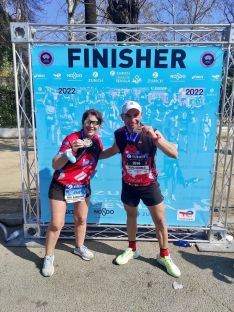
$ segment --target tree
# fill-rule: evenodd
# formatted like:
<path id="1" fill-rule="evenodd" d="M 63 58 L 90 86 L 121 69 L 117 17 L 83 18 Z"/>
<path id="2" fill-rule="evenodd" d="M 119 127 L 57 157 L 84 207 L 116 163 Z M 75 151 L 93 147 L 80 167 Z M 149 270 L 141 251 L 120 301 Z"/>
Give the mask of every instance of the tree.
<path id="1" fill-rule="evenodd" d="M 96 0 L 86 0 L 84 1 L 85 9 L 85 24 L 96 24 L 97 17 L 96 8 Z M 87 40 L 91 40 L 93 41 L 97 40 L 96 32 L 87 32 L 86 37 Z M 88 30 L 93 28 L 90 27 L 86 27 Z"/>
<path id="2" fill-rule="evenodd" d="M 29 22 L 35 22 L 37 17 L 40 13 L 44 11 L 43 7 L 47 4 L 49 3 L 49 1 L 37 0 L 12 0 L 4 1 L 6 0 L 1 0 L 0 4 L 1 3 L 5 11 L 9 13 L 11 17 L 12 18 L 16 20 L 14 21 Z"/>
<path id="3" fill-rule="evenodd" d="M 177 24 L 193 24 L 214 22 L 217 23 L 219 22 L 219 14 L 217 14 L 220 9 L 219 4 L 221 0 L 162 0 L 158 1 L 156 5 L 154 1 L 148 1 L 148 5 L 149 4 L 153 13 L 155 17 L 152 21 L 154 23 Z M 226 2 L 226 0 L 222 0 L 222 1 Z"/>
<path id="4" fill-rule="evenodd" d="M 77 0 L 66 0 L 67 5 L 68 23 L 70 26 L 77 24 L 81 22 L 87 24 L 96 24 L 97 15 L 96 12 L 96 0 L 84 0 L 83 5 L 84 3 L 84 13 L 85 19 L 83 20 L 82 16 L 83 14 L 81 12 L 80 15 L 81 19 L 78 19 L 76 15 L 78 7 L 81 2 Z M 89 40 L 96 40 L 96 33 L 88 31 L 86 35 L 86 39 Z M 68 39 L 70 41 L 75 41 L 75 33 L 76 32 L 72 31 L 72 26 L 69 32 Z M 87 31 L 91 29 L 91 27 L 87 27 Z"/>
<path id="5" fill-rule="evenodd" d="M 0 4 L 0 45 L 1 49 L 0 58 L 0 75 L 6 77 L 7 77 L 12 75 L 12 52 L 11 47 L 10 28 L 10 24 L 13 20 L 9 14 L 5 11 L 1 3 Z"/>
<path id="6" fill-rule="evenodd" d="M 74 25 L 75 23 L 75 13 L 77 6 L 78 8 L 79 1 L 77 0 L 66 0 L 67 6 L 68 22 L 69 25 Z M 70 30 L 68 36 L 68 40 L 70 41 L 74 41 L 75 39 L 75 34 L 74 32 Z"/>
<path id="7" fill-rule="evenodd" d="M 138 24 L 139 14 L 140 16 L 140 10 L 146 1 L 147 0 L 108 0 L 107 13 L 108 18 L 114 23 L 117 24 Z M 117 41 L 124 41 L 128 39 L 129 39 L 129 41 L 135 40 L 139 38 L 139 34 L 136 34 L 132 33 L 128 35 L 127 33 L 121 32 L 117 32 Z M 126 28 L 122 27 L 118 28 L 123 30 Z"/>
<path id="8" fill-rule="evenodd" d="M 151 15 L 153 11 L 153 15 L 151 17 L 151 23 L 177 24 L 191 24 L 193 25 L 203 23 L 210 23 L 208 22 L 216 23 L 220 23 L 219 6 L 218 8 L 219 0 L 161 0 L 156 3 L 151 1 L 147 5 L 151 7 Z M 183 35 L 179 34 L 177 35 L 176 30 L 173 34 L 173 38 L 169 38 L 178 41 L 188 40 L 192 41 L 195 37 L 199 37 L 191 26 L 191 33 L 189 34 L 184 33 Z M 161 35 L 160 40 L 164 41 L 163 40 L 163 36 Z"/>
<path id="9" fill-rule="evenodd" d="M 207 22 L 214 12 L 214 11 L 217 7 L 218 3 L 218 0 L 193 0 L 195 1 L 188 0 L 184 0 L 183 2 L 182 8 L 184 12 L 185 20 L 186 23 L 192 24 L 196 24 L 204 22 Z"/>
<path id="10" fill-rule="evenodd" d="M 31 22 L 35 21 L 37 16 L 43 11 L 42 5 L 49 3 L 42 0 L 0 0 L 0 39 L 1 47 L 0 60 L 1 62 L 0 67 L 5 66 L 5 69 L 12 61 L 11 40 L 10 33 L 10 22 L 22 22 L 26 21 Z M 9 68 L 12 66 L 8 67 Z"/>
<path id="11" fill-rule="evenodd" d="M 233 1 L 231 0 L 222 0 L 223 13 L 226 21 L 231 24 L 232 23 L 234 23 L 234 8 Z"/>

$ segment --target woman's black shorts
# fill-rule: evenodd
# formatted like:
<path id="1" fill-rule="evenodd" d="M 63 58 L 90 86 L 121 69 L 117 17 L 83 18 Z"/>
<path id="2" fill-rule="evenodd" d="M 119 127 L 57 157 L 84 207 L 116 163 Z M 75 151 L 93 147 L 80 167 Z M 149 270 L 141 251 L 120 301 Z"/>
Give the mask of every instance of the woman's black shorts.
<path id="1" fill-rule="evenodd" d="M 65 190 L 66 186 L 60 183 L 54 179 L 52 179 L 49 189 L 48 194 L 49 199 L 53 199 L 61 201 L 65 201 L 64 197 L 65 195 Z M 87 189 L 86 198 L 90 196 L 91 194 L 91 189 L 89 184 L 87 187 Z"/>
<path id="2" fill-rule="evenodd" d="M 137 207 L 141 199 L 145 205 L 148 206 L 152 206 L 160 204 L 163 200 L 164 198 L 160 190 L 160 184 L 156 181 L 155 181 L 151 184 L 148 186 L 134 186 L 127 184 L 126 183 L 122 181 L 122 188 L 121 199 L 124 204 L 131 206 Z"/>

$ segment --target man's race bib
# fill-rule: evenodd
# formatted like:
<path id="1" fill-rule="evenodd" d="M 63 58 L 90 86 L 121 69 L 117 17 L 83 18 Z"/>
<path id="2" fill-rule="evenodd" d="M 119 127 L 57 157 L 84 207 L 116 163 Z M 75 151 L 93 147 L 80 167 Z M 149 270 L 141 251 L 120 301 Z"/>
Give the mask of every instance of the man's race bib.
<path id="1" fill-rule="evenodd" d="M 147 158 L 148 159 L 146 154 L 141 155 L 132 153 L 128 153 L 126 156 L 126 169 L 129 175 L 133 176 L 140 175 L 149 174 L 149 167 L 147 162 Z"/>
<path id="2" fill-rule="evenodd" d="M 71 185 L 66 185 L 65 192 L 65 199 L 67 203 L 73 203 L 81 201 L 85 201 L 85 199 L 87 192 L 87 187 L 86 185 L 74 184 L 69 184 Z"/>

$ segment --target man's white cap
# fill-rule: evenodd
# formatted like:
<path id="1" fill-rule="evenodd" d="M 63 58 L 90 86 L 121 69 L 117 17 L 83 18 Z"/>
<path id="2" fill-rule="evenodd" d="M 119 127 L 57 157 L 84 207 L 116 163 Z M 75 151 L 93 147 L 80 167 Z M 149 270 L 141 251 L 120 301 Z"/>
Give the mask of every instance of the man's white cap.
<path id="1" fill-rule="evenodd" d="M 142 112 L 142 109 L 139 103 L 138 102 L 129 100 L 130 101 L 127 101 L 123 104 L 122 109 L 122 113 L 125 114 L 131 109 L 136 109 L 140 112 Z"/>

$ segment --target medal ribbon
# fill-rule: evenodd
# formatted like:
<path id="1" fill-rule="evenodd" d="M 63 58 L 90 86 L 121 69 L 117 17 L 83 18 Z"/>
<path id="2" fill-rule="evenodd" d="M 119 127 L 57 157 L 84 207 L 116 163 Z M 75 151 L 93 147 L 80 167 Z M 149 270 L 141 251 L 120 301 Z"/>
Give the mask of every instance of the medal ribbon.
<path id="1" fill-rule="evenodd" d="M 139 134 L 140 133 L 133 133 L 135 132 L 130 133 L 127 129 L 126 127 L 125 129 L 125 133 L 127 141 L 132 142 L 134 143 L 136 140 Z"/>

